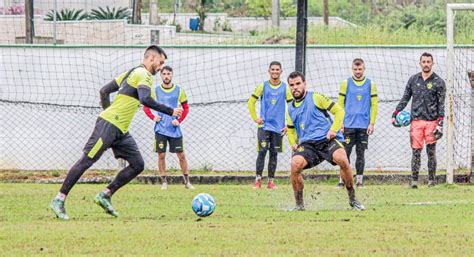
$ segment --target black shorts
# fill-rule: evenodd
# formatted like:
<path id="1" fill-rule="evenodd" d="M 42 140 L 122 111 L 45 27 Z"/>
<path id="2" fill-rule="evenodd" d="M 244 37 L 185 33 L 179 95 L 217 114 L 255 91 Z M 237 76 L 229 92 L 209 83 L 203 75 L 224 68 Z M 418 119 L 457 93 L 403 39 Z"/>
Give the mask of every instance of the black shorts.
<path id="1" fill-rule="evenodd" d="M 326 140 L 316 141 L 306 141 L 300 144 L 297 149 L 293 154 L 293 156 L 299 155 L 303 157 L 307 161 L 307 165 L 304 169 L 312 168 L 312 167 L 316 166 L 325 160 L 332 164 L 332 165 L 336 165 L 333 160 L 333 155 L 336 150 L 340 149 L 344 149 L 344 145 L 336 139 L 329 140 L 331 141 Z"/>
<path id="2" fill-rule="evenodd" d="M 257 143 L 257 151 L 265 151 L 269 150 L 272 152 L 283 152 L 282 136 L 278 133 L 271 131 L 263 130 L 262 128 L 258 128 L 257 135 L 258 142 Z"/>
<path id="3" fill-rule="evenodd" d="M 115 158 L 122 158 L 126 160 L 130 158 L 141 157 L 138 147 L 135 141 L 132 136 L 128 133 L 122 133 L 121 130 L 109 122 L 99 117 L 96 122 L 96 124 L 92 134 L 84 147 L 83 152 L 91 159 L 95 161 L 99 159 L 101 156 L 107 149 L 112 148 Z"/>
<path id="4" fill-rule="evenodd" d="M 368 140 L 369 136 L 367 133 L 367 129 L 357 128 L 344 128 L 344 137 L 345 145 L 346 149 L 352 149 L 355 144 L 357 148 L 365 149 L 368 149 Z"/>
<path id="5" fill-rule="evenodd" d="M 164 135 L 157 133 L 155 133 L 155 138 L 154 151 L 158 153 L 162 153 L 166 152 L 167 146 L 168 141 L 169 143 L 169 152 L 174 153 L 180 153 L 184 151 L 183 144 L 183 137 L 175 138 Z"/>

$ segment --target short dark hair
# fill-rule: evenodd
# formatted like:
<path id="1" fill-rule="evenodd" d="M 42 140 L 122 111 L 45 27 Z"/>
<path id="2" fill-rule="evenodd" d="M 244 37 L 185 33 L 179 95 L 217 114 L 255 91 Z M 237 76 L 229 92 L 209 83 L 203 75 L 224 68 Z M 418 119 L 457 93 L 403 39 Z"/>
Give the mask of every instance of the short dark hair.
<path id="1" fill-rule="evenodd" d="M 362 58 L 355 58 L 352 63 L 353 65 L 357 66 L 364 65 L 364 62 Z"/>
<path id="2" fill-rule="evenodd" d="M 426 57 L 430 57 L 432 61 L 434 60 L 432 54 L 428 53 L 429 52 L 424 52 L 420 57 L 420 62 L 423 56 Z"/>
<path id="3" fill-rule="evenodd" d="M 170 72 L 173 72 L 173 69 L 169 66 L 165 66 L 161 68 L 161 72 L 164 72 L 162 71 L 166 70 Z"/>
<path id="4" fill-rule="evenodd" d="M 271 67 L 271 66 L 276 65 L 280 67 L 281 70 L 282 66 L 280 62 L 276 61 L 272 61 L 269 66 L 269 70 Z"/>
<path id="5" fill-rule="evenodd" d="M 288 81 L 289 83 L 289 79 L 293 79 L 299 77 L 301 77 L 302 81 L 305 82 L 305 77 L 301 72 L 297 71 L 295 71 L 291 72 L 288 76 L 287 82 Z"/>
<path id="6" fill-rule="evenodd" d="M 163 55 L 167 60 L 167 56 L 164 50 L 160 47 L 156 45 L 151 45 L 147 47 L 144 54 L 144 57 L 147 58 L 150 52 L 155 52 L 161 55 Z"/>

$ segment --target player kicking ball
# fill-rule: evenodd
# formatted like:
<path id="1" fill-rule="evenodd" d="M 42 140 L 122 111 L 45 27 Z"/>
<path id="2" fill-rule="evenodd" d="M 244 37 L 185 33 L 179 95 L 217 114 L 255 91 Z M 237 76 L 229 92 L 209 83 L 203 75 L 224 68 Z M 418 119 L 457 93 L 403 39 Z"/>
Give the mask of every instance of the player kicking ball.
<path id="1" fill-rule="evenodd" d="M 65 200 L 70 191 L 85 171 L 97 161 L 107 149 L 112 148 L 115 157 L 125 159 L 129 164 L 119 172 L 114 180 L 101 192 L 95 198 L 95 203 L 104 209 L 107 213 L 117 218 L 118 214 L 112 205 L 111 198 L 114 193 L 141 173 L 144 169 L 144 161 L 135 141 L 128 131 L 131 122 L 140 104 L 171 116 L 179 116 L 183 113 L 181 108 L 171 108 L 155 101 L 155 96 L 151 94 L 153 77 L 160 69 L 167 57 L 163 49 L 155 45 L 151 45 L 145 50 L 143 63 L 136 67 L 124 73 L 104 86 L 100 91 L 101 104 L 104 110 L 100 113 L 92 134 L 83 150 L 82 156 L 70 169 L 57 195 L 53 200 L 50 207 L 59 219 L 68 220 L 68 216 L 65 209 Z M 110 93 L 118 91 L 111 105 L 109 100 Z"/>
<path id="2" fill-rule="evenodd" d="M 288 140 L 294 151 L 291 162 L 291 172 L 290 179 L 293 187 L 296 206 L 291 210 L 300 211 L 305 210 L 303 195 L 304 185 L 303 178 L 301 172 L 306 169 L 316 166 L 325 160 L 334 165 L 340 166 L 340 175 L 348 192 L 349 200 L 349 205 L 356 210 L 365 210 L 364 206 L 356 199 L 352 176 L 352 169 L 342 142 L 344 139 L 340 131 L 344 117 L 344 110 L 326 96 L 315 92 L 306 91 L 306 84 L 304 75 L 296 71 L 290 74 L 288 78 L 288 83 L 292 93 L 294 100 L 288 104 L 288 113 L 287 117 L 288 133 Z M 334 115 L 334 123 L 329 115 L 328 111 Z"/>

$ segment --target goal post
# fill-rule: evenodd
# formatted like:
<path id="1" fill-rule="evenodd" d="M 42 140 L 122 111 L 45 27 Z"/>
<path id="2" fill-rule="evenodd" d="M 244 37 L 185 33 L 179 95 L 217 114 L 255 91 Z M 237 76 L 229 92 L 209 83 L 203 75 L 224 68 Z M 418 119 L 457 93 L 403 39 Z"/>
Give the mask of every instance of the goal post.
<path id="1" fill-rule="evenodd" d="M 448 184 L 452 184 L 454 179 L 454 171 L 455 167 L 454 160 L 454 121 L 454 97 L 453 93 L 455 74 L 455 65 L 454 42 L 454 20 L 456 11 L 474 10 L 474 4 L 447 4 L 447 75 L 447 97 L 448 105 L 447 128 L 447 170 L 446 181 Z"/>

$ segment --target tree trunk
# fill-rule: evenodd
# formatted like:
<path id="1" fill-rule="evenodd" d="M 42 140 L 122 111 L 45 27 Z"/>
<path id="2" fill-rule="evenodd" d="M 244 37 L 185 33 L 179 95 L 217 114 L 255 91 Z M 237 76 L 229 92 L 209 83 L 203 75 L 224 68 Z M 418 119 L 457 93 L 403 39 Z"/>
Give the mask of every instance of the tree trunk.
<path id="1" fill-rule="evenodd" d="M 158 14 L 158 0 L 150 0 L 150 8 L 149 24 L 152 25 L 159 25 L 160 21 Z"/>
<path id="2" fill-rule="evenodd" d="M 280 0 L 272 0 L 272 26 L 277 27 L 281 26 L 280 25 Z"/>
<path id="3" fill-rule="evenodd" d="M 133 0 L 133 10 L 132 23 L 135 24 L 141 24 L 141 9 L 142 5 L 141 0 Z"/>
<path id="4" fill-rule="evenodd" d="M 329 15 L 328 0 L 323 0 L 324 10 L 324 23 L 325 25 L 329 25 Z"/>
<path id="5" fill-rule="evenodd" d="M 34 9 L 33 11 L 34 5 L 33 0 L 25 0 L 25 34 L 25 43 L 29 44 L 33 44 L 34 34 Z"/>
<path id="6" fill-rule="evenodd" d="M 198 12 L 199 20 L 199 31 L 204 31 L 205 22 L 206 16 L 206 8 L 205 10 L 206 4 L 206 0 L 199 0 Z"/>
<path id="7" fill-rule="evenodd" d="M 175 25 L 176 23 L 176 17 L 178 6 L 178 0 L 176 0 L 174 1 L 173 16 L 173 20 L 172 24 Z"/>

